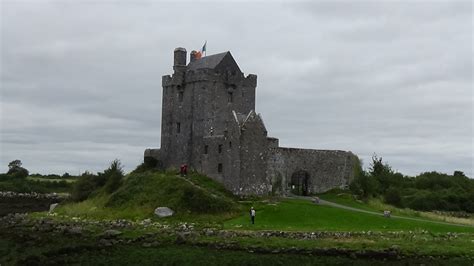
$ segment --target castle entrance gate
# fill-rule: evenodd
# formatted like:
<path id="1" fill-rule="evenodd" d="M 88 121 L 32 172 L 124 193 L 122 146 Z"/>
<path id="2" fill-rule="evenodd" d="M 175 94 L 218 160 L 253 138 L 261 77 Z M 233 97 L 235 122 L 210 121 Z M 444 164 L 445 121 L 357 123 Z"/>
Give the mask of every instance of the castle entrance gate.
<path id="1" fill-rule="evenodd" d="M 291 189 L 291 192 L 296 195 L 300 195 L 305 196 L 309 194 L 309 173 L 303 170 L 299 170 L 299 171 L 294 172 L 291 177 L 291 181 L 290 185 Z"/>

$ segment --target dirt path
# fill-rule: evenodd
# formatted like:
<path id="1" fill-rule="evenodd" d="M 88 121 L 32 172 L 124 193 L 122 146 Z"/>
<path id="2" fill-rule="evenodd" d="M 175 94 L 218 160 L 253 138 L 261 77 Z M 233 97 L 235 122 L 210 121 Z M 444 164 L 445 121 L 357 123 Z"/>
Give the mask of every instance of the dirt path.
<path id="1" fill-rule="evenodd" d="M 352 207 L 343 205 L 336 203 L 320 199 L 320 205 L 330 206 L 333 207 L 352 211 L 365 213 L 373 215 L 382 216 L 383 216 L 383 213 L 372 211 L 365 210 Z M 391 218 L 400 219 L 411 220 L 416 221 L 427 222 L 446 225 L 451 225 L 465 227 L 473 227 L 473 226 L 461 224 L 452 223 L 446 222 L 423 219 L 408 217 L 395 215 L 391 215 Z M 313 201 L 313 197 L 301 196 L 292 196 L 287 198 L 292 198 L 303 199 Z"/>
<path id="2" fill-rule="evenodd" d="M 187 182 L 198 189 L 204 191 L 209 194 L 213 197 L 215 198 L 219 198 L 219 196 L 215 194 L 195 183 L 187 177 L 183 177 L 179 175 L 177 175 L 175 176 Z"/>

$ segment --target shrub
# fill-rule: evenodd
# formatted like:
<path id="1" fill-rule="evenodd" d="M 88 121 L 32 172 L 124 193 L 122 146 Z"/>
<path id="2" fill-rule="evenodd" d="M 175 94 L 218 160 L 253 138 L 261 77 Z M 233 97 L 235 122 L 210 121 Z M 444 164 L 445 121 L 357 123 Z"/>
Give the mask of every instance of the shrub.
<path id="1" fill-rule="evenodd" d="M 28 175 L 29 174 L 28 170 L 22 167 L 17 167 L 19 168 L 13 168 L 8 171 L 8 175 L 9 175 L 14 178 L 19 179 L 25 179 Z"/>
<path id="2" fill-rule="evenodd" d="M 377 187 L 377 181 L 373 177 L 362 171 L 353 181 L 350 185 L 349 187 L 352 192 L 357 195 L 365 199 L 372 196 L 376 193 Z"/>
<path id="3" fill-rule="evenodd" d="M 399 189 L 392 187 L 385 192 L 384 199 L 385 203 L 386 203 L 399 207 L 403 207 L 402 200 L 401 196 L 400 195 Z"/>
<path id="4" fill-rule="evenodd" d="M 93 191 L 97 189 L 100 185 L 99 186 L 100 180 L 100 178 L 88 172 L 85 172 L 78 180 L 75 184 L 71 196 L 72 200 L 78 202 L 78 201 L 82 201 L 88 198 Z"/>
<path id="5" fill-rule="evenodd" d="M 122 180 L 124 176 L 123 168 L 120 161 L 116 158 L 111 164 L 109 168 L 105 170 L 103 174 L 99 174 L 99 175 L 103 175 L 106 181 L 105 186 L 105 188 L 106 192 L 111 193 L 117 190 L 120 186 L 122 182 Z"/>

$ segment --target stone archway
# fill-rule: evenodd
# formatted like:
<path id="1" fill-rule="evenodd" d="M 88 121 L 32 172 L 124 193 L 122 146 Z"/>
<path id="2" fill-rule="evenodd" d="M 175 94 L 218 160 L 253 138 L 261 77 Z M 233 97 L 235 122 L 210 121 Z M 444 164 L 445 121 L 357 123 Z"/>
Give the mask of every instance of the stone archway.
<path id="1" fill-rule="evenodd" d="M 291 181 L 290 185 L 291 187 L 291 192 L 296 195 L 300 195 L 305 196 L 309 194 L 310 193 L 309 188 L 309 182 L 310 177 L 308 172 L 303 170 L 299 170 L 299 171 L 294 172 L 291 177 Z"/>

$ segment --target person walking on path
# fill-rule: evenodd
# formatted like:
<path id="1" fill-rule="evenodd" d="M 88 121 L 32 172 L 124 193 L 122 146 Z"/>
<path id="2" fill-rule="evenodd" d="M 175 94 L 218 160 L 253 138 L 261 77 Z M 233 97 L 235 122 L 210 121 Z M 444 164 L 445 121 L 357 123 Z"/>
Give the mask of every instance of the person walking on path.
<path id="1" fill-rule="evenodd" d="M 251 223 L 254 224 L 255 220 L 256 211 L 255 210 L 253 207 L 251 207 L 250 212 Z"/>

